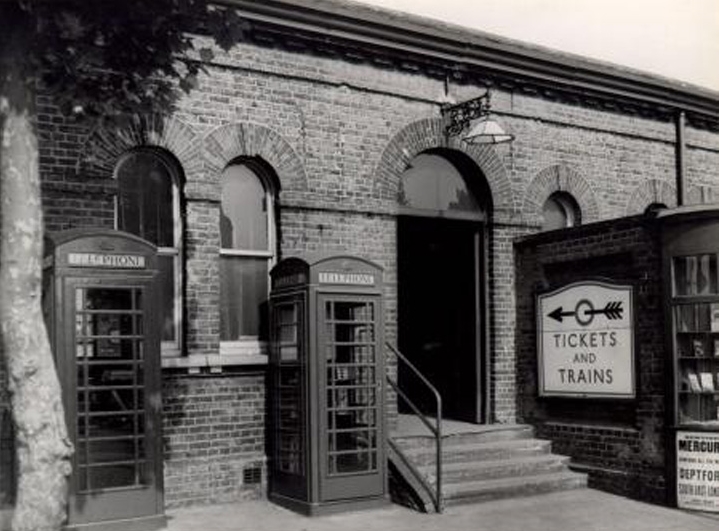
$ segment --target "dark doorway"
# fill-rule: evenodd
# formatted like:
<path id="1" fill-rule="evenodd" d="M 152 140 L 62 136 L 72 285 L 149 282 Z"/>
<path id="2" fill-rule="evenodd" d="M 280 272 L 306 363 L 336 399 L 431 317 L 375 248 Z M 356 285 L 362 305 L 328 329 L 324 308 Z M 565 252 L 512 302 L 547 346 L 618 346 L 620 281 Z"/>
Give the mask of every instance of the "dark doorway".
<path id="1" fill-rule="evenodd" d="M 483 223 L 476 221 L 410 216 L 403 216 L 398 219 L 398 289 L 399 348 L 440 392 L 443 402 L 443 415 L 449 418 L 471 422 L 483 422 L 482 356 L 484 339 L 482 292 L 484 279 L 483 262 Z M 399 383 L 427 414 L 433 414 L 433 403 L 415 377 L 400 366 Z M 405 405 L 400 401 L 400 412 L 404 411 Z"/>

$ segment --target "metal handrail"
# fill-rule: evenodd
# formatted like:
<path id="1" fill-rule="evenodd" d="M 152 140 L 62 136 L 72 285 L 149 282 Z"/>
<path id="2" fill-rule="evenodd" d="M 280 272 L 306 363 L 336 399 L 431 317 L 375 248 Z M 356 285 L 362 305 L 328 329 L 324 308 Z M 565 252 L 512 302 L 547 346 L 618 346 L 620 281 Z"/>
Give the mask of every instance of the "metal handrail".
<path id="1" fill-rule="evenodd" d="M 435 509 L 438 513 L 442 513 L 444 502 L 442 492 L 442 431 L 441 427 L 442 419 L 442 399 L 440 394 L 437 390 L 417 368 L 402 354 L 393 346 L 388 341 L 386 345 L 393 354 L 409 368 L 432 393 L 435 399 L 436 407 L 435 425 L 433 426 L 425 415 L 387 374 L 386 379 L 395 392 L 409 405 L 412 410 L 426 426 L 434 436 L 436 448 L 436 479 L 435 488 L 433 494 L 431 487 L 424 477 L 411 462 L 406 461 L 406 463 L 425 488 L 431 495 L 434 494 L 433 498 Z"/>

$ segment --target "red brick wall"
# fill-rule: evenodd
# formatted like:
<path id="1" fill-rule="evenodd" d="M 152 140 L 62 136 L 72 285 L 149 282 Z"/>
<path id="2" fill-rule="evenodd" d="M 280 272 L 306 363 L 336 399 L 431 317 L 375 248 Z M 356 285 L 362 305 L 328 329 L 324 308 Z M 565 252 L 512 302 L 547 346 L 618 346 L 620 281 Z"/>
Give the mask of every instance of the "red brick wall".
<path id="1" fill-rule="evenodd" d="M 265 451 L 266 388 L 264 371 L 246 371 L 228 376 L 224 374 L 195 376 L 165 374 L 163 389 L 164 450 L 165 454 L 165 503 L 167 507 L 235 501 L 263 496 L 266 488 Z M 253 469 L 259 469 L 259 483 L 248 481 L 246 474 L 254 475 Z"/>
<path id="2" fill-rule="evenodd" d="M 516 332 L 518 411 L 521 420 L 535 425 L 539 436 L 552 439 L 554 451 L 571 456 L 578 467 L 589 472 L 591 486 L 653 502 L 666 502 L 665 479 L 665 413 L 670 395 L 665 392 L 666 372 L 672 366 L 666 362 L 661 287 L 660 248 L 654 220 L 640 216 L 610 221 L 527 237 L 515 244 L 517 323 Z M 535 295 L 574 282 L 598 277 L 633 286 L 635 323 L 636 399 L 622 400 L 539 397 L 537 389 L 537 349 Z"/>

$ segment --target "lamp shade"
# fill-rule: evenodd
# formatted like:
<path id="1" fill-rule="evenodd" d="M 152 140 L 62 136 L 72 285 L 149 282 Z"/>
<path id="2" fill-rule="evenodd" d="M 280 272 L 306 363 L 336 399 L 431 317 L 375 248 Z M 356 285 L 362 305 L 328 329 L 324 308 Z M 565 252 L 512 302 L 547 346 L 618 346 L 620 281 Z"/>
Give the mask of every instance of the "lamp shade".
<path id="1" fill-rule="evenodd" d="M 494 144 L 512 141 L 514 136 L 506 132 L 491 116 L 487 115 L 475 120 L 468 133 L 461 140 L 471 144 Z"/>

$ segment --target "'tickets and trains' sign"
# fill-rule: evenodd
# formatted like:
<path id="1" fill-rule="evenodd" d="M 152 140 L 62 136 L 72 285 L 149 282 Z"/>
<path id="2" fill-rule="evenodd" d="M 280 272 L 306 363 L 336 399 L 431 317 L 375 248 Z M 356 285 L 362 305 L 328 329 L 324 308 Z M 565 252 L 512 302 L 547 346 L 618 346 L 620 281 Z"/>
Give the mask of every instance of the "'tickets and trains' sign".
<path id="1" fill-rule="evenodd" d="M 632 287 L 595 281 L 585 281 L 571 284 L 546 294 L 539 295 L 537 301 L 537 325 L 539 373 L 539 396 L 560 396 L 610 398 L 630 398 L 635 396 Z"/>

